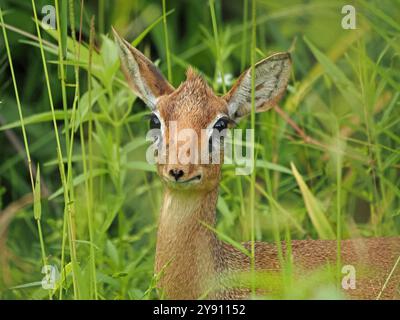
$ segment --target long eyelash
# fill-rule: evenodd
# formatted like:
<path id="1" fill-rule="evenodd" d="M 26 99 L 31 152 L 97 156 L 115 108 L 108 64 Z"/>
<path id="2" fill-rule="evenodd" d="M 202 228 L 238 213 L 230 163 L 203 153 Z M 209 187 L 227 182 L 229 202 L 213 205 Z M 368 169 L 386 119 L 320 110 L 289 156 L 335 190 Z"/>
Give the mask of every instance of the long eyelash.
<path id="1" fill-rule="evenodd" d="M 235 126 L 237 125 L 237 122 L 236 122 L 232 119 L 227 116 L 224 116 L 220 118 L 219 117 L 218 121 L 222 119 L 226 121 L 227 123 L 232 125 Z"/>

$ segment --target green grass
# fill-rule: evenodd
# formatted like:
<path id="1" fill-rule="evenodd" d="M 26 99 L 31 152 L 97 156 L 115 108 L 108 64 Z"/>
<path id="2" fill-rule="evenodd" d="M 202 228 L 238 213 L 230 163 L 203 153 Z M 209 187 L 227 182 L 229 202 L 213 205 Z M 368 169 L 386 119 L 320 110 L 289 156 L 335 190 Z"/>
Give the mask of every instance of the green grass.
<path id="1" fill-rule="evenodd" d="M 153 167 L 145 161 L 147 122 L 144 116 L 149 112 L 130 90 L 120 70 L 117 49 L 110 34 L 111 25 L 156 63 L 175 87 L 183 80 L 186 67 L 192 65 L 202 72 L 212 87 L 222 94 L 232 86 L 223 75 L 231 74 L 236 79 L 244 68 L 253 68 L 256 62 L 274 52 L 292 50 L 293 72 L 287 92 L 278 109 L 251 115 L 239 124 L 239 128 L 255 128 L 255 170 L 251 176 L 237 176 L 232 166 L 224 166 L 217 211 L 218 223 L 214 230 L 218 236 L 254 258 L 254 245 L 247 251 L 240 242 L 269 241 L 278 245 L 282 271 L 278 277 L 252 272 L 249 280 L 255 295 L 255 286 L 278 287 L 277 294 L 266 298 L 340 298 L 334 287 L 340 275 L 340 240 L 353 237 L 392 236 L 400 234 L 400 93 L 400 45 L 399 6 L 394 2 L 358 1 L 357 30 L 342 30 L 341 25 L 341 1 L 315 1 L 283 0 L 279 2 L 246 0 L 235 2 L 212 0 L 187 6 L 184 1 L 121 1 L 115 8 L 110 1 L 86 1 L 81 12 L 81 1 L 54 1 L 57 15 L 57 30 L 43 30 L 40 25 L 40 8 L 46 1 L 0 1 L 2 35 L 0 39 L 0 293 L 0 299 L 154 299 L 159 297 L 155 289 L 158 279 L 153 273 L 157 221 L 163 189 Z M 280 240 L 329 238 L 337 240 L 338 265 L 319 270 L 301 281 L 293 277 L 296 272 L 289 253 L 283 254 Z M 56 265 L 62 275 L 54 290 L 45 290 L 33 284 L 42 279 L 41 269 L 44 264 Z M 26 194 L 33 195 L 28 205 L 24 201 Z"/>
<path id="2" fill-rule="evenodd" d="M 256 110 L 255 101 L 255 76 L 256 78 L 255 70 L 256 58 L 255 54 L 257 44 L 256 31 L 256 1 L 252 1 L 251 4 L 251 48 L 250 52 L 251 76 L 251 106 L 250 123 L 250 127 L 256 134 L 255 117 Z M 249 210 L 250 222 L 250 229 L 251 251 L 250 261 L 251 267 L 251 274 L 252 278 L 251 283 L 251 289 L 252 297 L 255 297 L 256 292 L 255 263 L 255 192 L 256 172 L 254 169 L 251 173 L 250 184 L 250 198 L 248 212 Z M 255 140 L 254 136 L 252 143 L 254 146 Z"/>

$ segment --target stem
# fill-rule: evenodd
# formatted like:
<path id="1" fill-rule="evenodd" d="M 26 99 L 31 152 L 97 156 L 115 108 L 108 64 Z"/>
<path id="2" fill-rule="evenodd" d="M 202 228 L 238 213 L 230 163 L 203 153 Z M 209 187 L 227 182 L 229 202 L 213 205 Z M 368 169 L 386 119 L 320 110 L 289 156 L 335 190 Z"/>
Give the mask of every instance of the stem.
<path id="1" fill-rule="evenodd" d="M 251 129 L 255 132 L 255 64 L 256 42 L 256 1 L 252 0 L 252 22 L 251 63 Z M 254 168 L 251 174 L 250 199 L 250 207 L 251 229 L 251 267 L 252 279 L 251 287 L 253 298 L 255 295 L 255 230 L 254 232 L 255 226 L 255 179 L 256 177 Z M 252 143 L 254 147 L 255 142 L 254 139 L 255 135 L 254 133 Z M 254 153 L 253 158 L 254 160 Z"/>
<path id="2" fill-rule="evenodd" d="M 337 264 L 337 281 L 338 289 L 340 288 L 341 268 L 341 242 L 342 236 L 341 213 L 341 198 L 342 178 L 341 157 L 340 150 L 336 150 L 338 151 L 336 165 L 336 178 L 337 190 L 336 201 L 337 201 L 336 205 L 337 213 L 336 211 L 337 228 L 336 232 L 337 242 L 337 260 L 336 258 Z M 338 127 L 338 134 L 340 131 Z"/>
<path id="3" fill-rule="evenodd" d="M 59 1 L 55 0 L 56 16 L 57 23 L 58 43 L 58 57 L 60 77 L 62 94 L 62 101 L 64 113 L 65 141 L 66 139 L 66 150 L 70 149 L 69 148 L 69 123 L 67 111 L 68 107 L 67 104 L 66 83 L 65 78 L 64 55 L 64 50 L 62 40 L 61 28 L 59 8 Z"/>
<path id="4" fill-rule="evenodd" d="M 30 178 L 32 190 L 33 195 L 35 192 L 35 186 L 33 176 L 32 164 L 27 136 L 24 121 L 20 99 L 14 70 L 12 58 L 7 35 L 4 24 L 3 15 L 1 8 L 0 9 L 0 20 L 2 25 L 3 35 L 7 53 L 13 84 L 20 120 L 26 154 L 28 161 L 28 167 Z M 41 219 L 37 219 L 37 225 L 40 242 L 42 261 L 44 267 L 47 263 L 46 254 L 40 220 Z M 52 294 L 49 290 L 49 299 L 52 300 Z"/>
<path id="5" fill-rule="evenodd" d="M 91 83 L 92 75 L 91 76 L 92 68 L 92 59 L 94 44 L 95 27 L 94 24 L 94 17 L 92 17 L 91 22 L 90 32 L 89 55 L 88 78 L 88 83 L 89 107 L 88 112 L 89 120 L 89 131 L 88 136 L 89 142 L 89 201 L 90 205 L 88 208 L 88 219 L 89 239 L 91 243 L 90 249 L 91 271 L 93 284 L 94 294 L 95 299 L 97 299 L 96 267 L 95 262 L 95 258 L 93 242 L 94 237 L 93 236 L 93 182 L 93 157 L 92 134 L 92 125 L 93 127 L 92 111 L 91 107 L 92 103 L 92 81 Z"/>
<path id="6" fill-rule="evenodd" d="M 3 18 L 3 13 L 0 7 L 0 18 L 2 26 L 4 40 L 8 58 L 11 73 L 16 100 L 20 120 L 21 124 L 21 129 L 22 131 L 24 144 L 27 158 L 30 177 L 31 183 L 32 191 L 34 191 L 34 183 L 31 159 L 27 137 L 22 110 L 16 79 L 14 71 L 13 63 L 11 54 L 7 35 Z"/>
<path id="7" fill-rule="evenodd" d="M 224 76 L 223 63 L 220 50 L 219 40 L 217 24 L 216 20 L 214 4 L 214 0 L 209 0 L 210 11 L 211 15 L 213 29 L 214 35 L 216 52 L 217 64 L 221 77 L 223 92 L 224 93 L 226 93 L 226 89 Z"/>
<path id="8" fill-rule="evenodd" d="M 248 0 L 244 0 L 243 5 L 243 22 L 242 39 L 242 43 L 241 62 L 241 70 L 243 70 L 245 69 L 247 48 L 246 46 L 247 42 L 247 38 L 248 18 Z"/>
<path id="9" fill-rule="evenodd" d="M 69 148 L 69 123 L 67 113 L 68 106 L 67 106 L 66 83 L 65 79 L 64 62 L 63 50 L 64 50 L 62 42 L 61 27 L 59 9 L 59 1 L 55 0 L 56 16 L 57 23 L 58 41 L 58 53 L 59 63 L 60 77 L 62 92 L 62 98 L 63 108 L 65 115 L 64 119 L 65 133 L 66 145 L 67 151 Z M 63 224 L 62 239 L 61 262 L 61 269 L 64 274 L 61 279 L 65 279 L 66 277 L 64 265 L 65 263 L 65 253 L 66 231 L 66 226 L 67 220 L 65 214 Z M 59 300 L 62 300 L 63 294 L 62 285 L 60 285 Z"/>
<path id="10" fill-rule="evenodd" d="M 66 180 L 65 170 L 63 162 L 63 157 L 62 153 L 61 146 L 57 124 L 55 114 L 54 104 L 53 100 L 52 95 L 49 77 L 46 61 L 43 45 L 36 9 L 35 1 L 32 0 L 32 6 L 35 20 L 36 30 L 37 32 L 41 56 L 48 94 L 49 101 L 52 115 L 52 119 L 57 147 L 57 155 L 59 168 L 60 172 L 61 180 L 64 192 L 64 201 L 65 205 L 64 210 L 65 214 L 68 214 L 69 219 L 70 223 L 70 241 L 71 261 L 73 266 L 77 266 L 76 261 L 76 251 L 75 246 L 74 235 L 71 223 L 73 219 L 72 218 L 73 203 L 70 202 Z M 74 283 L 74 289 L 75 287 L 76 277 L 76 273 L 73 271 Z M 79 296 L 75 289 L 76 297 L 77 299 Z"/>
<path id="11" fill-rule="evenodd" d="M 100 34 L 104 34 L 105 12 L 105 4 L 104 0 L 99 0 L 98 3 L 98 8 L 99 22 L 98 26 Z"/>
<path id="12" fill-rule="evenodd" d="M 166 13 L 166 5 L 165 0 L 162 0 L 163 17 L 164 35 L 165 44 L 166 52 L 167 68 L 168 76 L 168 80 L 171 84 L 172 82 L 172 73 L 170 55 L 169 43 L 168 34 L 167 24 Z"/>

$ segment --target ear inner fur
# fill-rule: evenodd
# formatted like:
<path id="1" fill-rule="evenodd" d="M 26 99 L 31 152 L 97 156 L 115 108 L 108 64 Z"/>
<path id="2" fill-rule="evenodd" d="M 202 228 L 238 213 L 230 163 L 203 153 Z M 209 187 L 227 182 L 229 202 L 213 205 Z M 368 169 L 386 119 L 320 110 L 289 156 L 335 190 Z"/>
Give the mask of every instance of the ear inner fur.
<path id="1" fill-rule="evenodd" d="M 158 164 L 157 169 L 166 189 L 159 219 L 155 265 L 155 270 L 158 280 L 157 285 L 168 299 L 196 299 L 202 297 L 224 299 L 240 299 L 250 297 L 251 264 L 250 257 L 244 251 L 220 240 L 214 231 L 216 220 L 216 211 L 221 170 L 220 164 L 204 165 L 191 164 L 184 166 L 180 163 Z M 241 75 L 232 89 L 223 97 L 217 96 L 202 78 L 190 68 L 187 72 L 187 79 L 175 90 L 165 81 L 148 59 L 128 44 L 119 39 L 122 50 L 128 60 L 127 78 L 145 101 L 153 107 L 165 124 L 174 122 L 178 129 L 190 128 L 198 133 L 205 128 L 210 128 L 216 118 L 222 114 L 229 115 L 233 121 L 251 112 L 251 73 L 249 69 Z M 400 268 L 394 268 L 400 253 L 400 237 L 341 241 L 340 264 L 353 266 L 357 271 L 357 289 L 341 292 L 349 297 L 369 299 L 382 298 L 399 298 Z M 256 64 L 256 111 L 262 111 L 277 102 L 284 93 L 289 77 L 291 63 L 289 53 L 281 53 L 272 56 Z M 337 240 L 291 240 L 290 249 L 294 279 L 302 280 L 311 272 L 337 265 Z M 254 266 L 257 274 L 271 276 L 279 281 L 282 269 L 277 246 L 271 243 L 254 242 Z M 279 287 L 257 283 L 256 294 L 271 295 L 279 292 Z M 184 172 L 183 183 L 171 180 L 171 166 Z M 166 124 L 161 137 L 168 143 L 176 139 Z M 284 241 L 281 247 L 283 256 L 288 258 L 289 248 Z M 183 185 L 185 181 L 200 175 L 198 182 L 188 185 Z M 249 253 L 253 244 L 248 242 L 241 245 Z"/>
<path id="2" fill-rule="evenodd" d="M 290 73 L 291 62 L 289 53 L 277 53 L 259 62 L 255 66 L 255 104 L 256 112 L 260 112 L 265 111 L 268 107 L 277 103 L 285 91 L 289 79 Z M 240 76 L 233 87 L 224 97 L 228 104 L 229 115 L 234 119 L 243 117 L 251 112 L 251 69 L 249 68 Z"/>
<path id="3" fill-rule="evenodd" d="M 121 60 L 121 66 L 125 76 L 129 84 L 135 93 L 153 110 L 156 108 L 157 98 L 163 95 L 172 93 L 174 89 L 163 76 L 156 66 L 138 50 L 125 40 L 119 37 L 119 36 L 113 28 L 116 43 L 118 44 Z"/>

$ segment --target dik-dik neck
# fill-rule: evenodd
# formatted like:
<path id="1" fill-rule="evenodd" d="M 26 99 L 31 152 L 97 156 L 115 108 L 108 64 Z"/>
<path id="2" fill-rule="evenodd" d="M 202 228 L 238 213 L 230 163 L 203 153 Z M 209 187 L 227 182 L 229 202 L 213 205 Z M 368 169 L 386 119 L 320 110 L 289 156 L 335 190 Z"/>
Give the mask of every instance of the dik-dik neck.
<path id="1" fill-rule="evenodd" d="M 196 299 L 210 287 L 209 281 L 212 281 L 222 263 L 218 261 L 220 244 L 213 232 L 203 224 L 214 226 L 216 205 L 218 194 L 218 187 L 209 192 L 193 193 L 167 189 L 164 196 L 160 217 L 157 242 L 156 259 L 156 273 L 162 272 L 159 284 L 166 297 L 179 299 L 184 298 Z"/>

